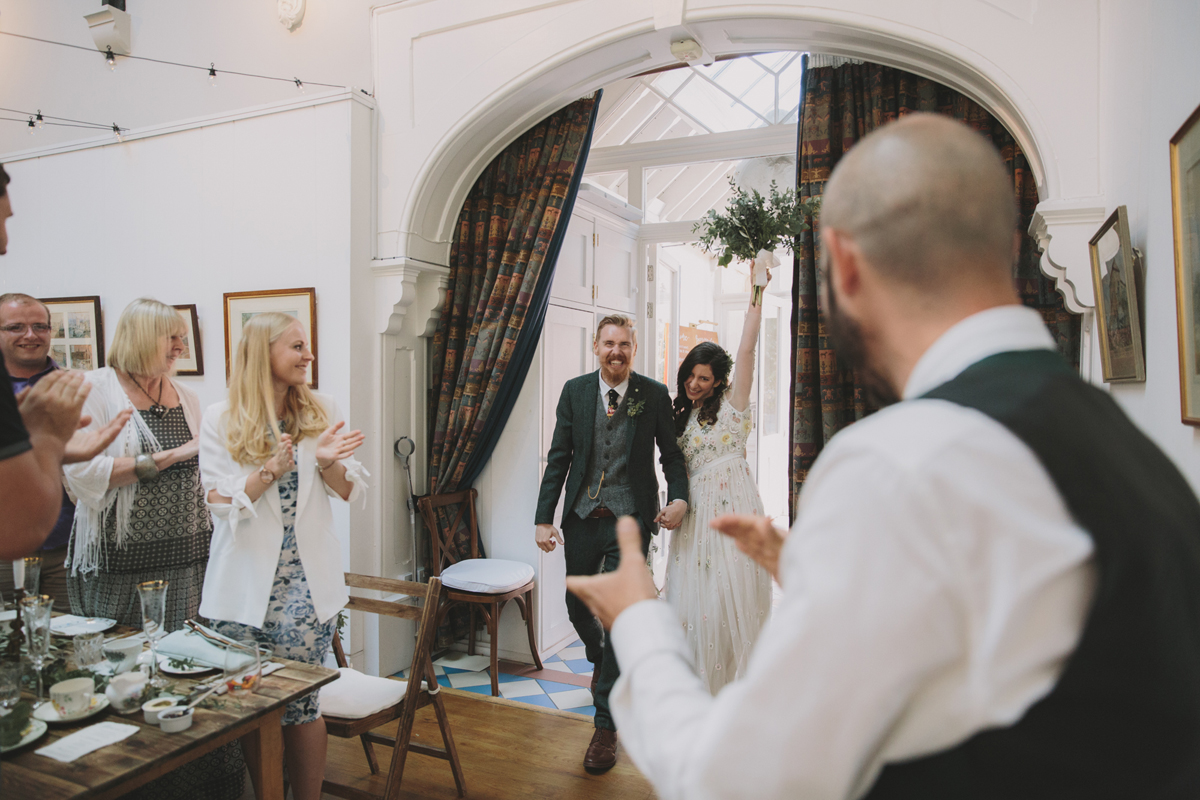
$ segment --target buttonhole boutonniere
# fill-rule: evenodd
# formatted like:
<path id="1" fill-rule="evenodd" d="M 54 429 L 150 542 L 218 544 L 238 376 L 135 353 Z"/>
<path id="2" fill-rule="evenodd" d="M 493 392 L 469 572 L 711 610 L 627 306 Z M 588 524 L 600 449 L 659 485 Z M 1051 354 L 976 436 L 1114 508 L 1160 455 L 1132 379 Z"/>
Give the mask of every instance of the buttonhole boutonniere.
<path id="1" fill-rule="evenodd" d="M 628 403 L 627 410 L 627 416 L 632 417 L 636 417 L 643 411 L 645 404 L 645 400 L 632 400 Z"/>

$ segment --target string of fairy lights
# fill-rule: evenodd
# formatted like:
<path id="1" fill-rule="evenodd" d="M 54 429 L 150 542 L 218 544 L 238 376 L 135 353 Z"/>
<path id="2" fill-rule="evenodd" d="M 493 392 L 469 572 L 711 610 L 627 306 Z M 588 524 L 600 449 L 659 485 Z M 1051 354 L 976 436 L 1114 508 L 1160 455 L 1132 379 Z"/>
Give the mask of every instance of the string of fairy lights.
<path id="1" fill-rule="evenodd" d="M 118 59 L 139 60 L 179 68 L 200 71 L 206 73 L 211 86 L 216 87 L 219 74 L 294 84 L 297 90 L 303 94 L 308 86 L 336 88 L 344 88 L 340 85 L 311 81 L 303 81 L 297 77 L 281 77 L 233 70 L 217 69 L 214 61 L 206 66 L 149 57 L 114 53 L 111 47 L 102 52 L 95 48 L 5 31 L 0 31 L 0 35 L 99 54 L 110 69 L 115 71 Z M 24 124 L 32 135 L 45 126 L 64 127 L 111 132 L 119 141 L 123 141 L 124 135 L 129 130 L 114 123 L 98 123 L 44 114 L 41 109 L 31 111 L 0 107 L 0 113 L 16 114 L 16 117 L 0 116 L 0 120 Z"/>

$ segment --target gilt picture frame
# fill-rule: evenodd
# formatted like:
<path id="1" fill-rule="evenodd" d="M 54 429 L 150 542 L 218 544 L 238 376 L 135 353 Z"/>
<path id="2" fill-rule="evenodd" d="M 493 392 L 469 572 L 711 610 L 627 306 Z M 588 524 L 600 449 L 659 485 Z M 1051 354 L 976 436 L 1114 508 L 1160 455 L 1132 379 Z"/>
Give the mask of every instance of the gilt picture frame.
<path id="1" fill-rule="evenodd" d="M 76 296 L 72 297 L 38 298 L 49 308 L 52 329 L 50 355 L 61 368 L 88 371 L 104 367 L 105 348 L 100 296 Z"/>
<path id="2" fill-rule="evenodd" d="M 1146 381 L 1140 305 L 1141 287 L 1140 262 L 1131 246 L 1126 205 L 1117 208 L 1089 241 L 1089 251 L 1095 300 L 1095 312 L 1102 365 L 1103 381 L 1111 383 Z"/>
<path id="3" fill-rule="evenodd" d="M 202 376 L 204 372 L 201 333 L 199 328 L 197 306 L 193 304 L 173 305 L 186 325 L 184 352 L 176 361 L 176 369 L 174 374 L 180 376 Z"/>
<path id="4" fill-rule="evenodd" d="M 1180 366 L 1181 419 L 1184 424 L 1200 426 L 1200 319 L 1197 314 L 1200 307 L 1200 106 L 1188 118 L 1171 139 L 1169 144 L 1176 288 L 1179 362 Z"/>
<path id="5" fill-rule="evenodd" d="M 313 389 L 318 388 L 318 368 L 319 364 L 316 293 L 315 287 L 224 293 L 225 360 L 227 384 L 230 377 L 244 325 L 256 314 L 271 311 L 279 311 L 295 317 L 301 322 L 308 336 L 314 359 L 310 367 L 308 385 Z"/>

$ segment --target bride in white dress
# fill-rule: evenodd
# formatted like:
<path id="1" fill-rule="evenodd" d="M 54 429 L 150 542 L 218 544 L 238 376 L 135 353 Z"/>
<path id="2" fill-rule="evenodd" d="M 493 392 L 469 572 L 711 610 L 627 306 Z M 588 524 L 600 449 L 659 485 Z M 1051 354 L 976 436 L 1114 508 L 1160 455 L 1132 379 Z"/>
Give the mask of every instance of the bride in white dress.
<path id="1" fill-rule="evenodd" d="M 747 312 L 732 384 L 728 378 L 733 364 L 727 352 L 713 342 L 702 342 L 690 351 L 679 368 L 675 415 L 677 440 L 686 457 L 689 477 L 689 506 L 685 517 L 672 534 L 664 593 L 679 614 L 693 652 L 695 667 L 713 695 L 741 672 L 771 608 L 772 576 L 738 549 L 732 540 L 709 527 L 716 516 L 729 513 L 763 515 L 763 504 L 745 456 L 745 446 L 752 427 L 749 404 L 762 306 L 751 303 Z"/>

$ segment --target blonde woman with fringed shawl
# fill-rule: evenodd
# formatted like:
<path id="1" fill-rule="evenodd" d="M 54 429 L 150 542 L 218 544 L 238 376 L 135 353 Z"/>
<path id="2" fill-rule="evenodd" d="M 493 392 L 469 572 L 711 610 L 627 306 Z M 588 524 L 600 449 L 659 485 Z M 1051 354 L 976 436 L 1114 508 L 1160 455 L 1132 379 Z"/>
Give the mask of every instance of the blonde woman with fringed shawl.
<path id="1" fill-rule="evenodd" d="M 366 472 L 352 455 L 364 438 L 360 431 L 347 432 L 332 399 L 308 389 L 308 368 L 313 358 L 303 326 L 290 315 L 270 311 L 253 317 L 243 329 L 233 369 L 228 401 L 206 409 L 201 428 L 200 463 L 208 504 L 215 518 L 215 529 L 200 611 L 223 635 L 271 643 L 279 656 L 320 665 L 330 650 L 337 614 L 347 601 L 340 544 L 333 523 L 331 496 L 352 502 L 364 493 Z M 318 692 L 289 704 L 283 718 L 285 757 L 296 800 L 317 800 L 323 780 L 327 737 L 319 711 Z"/>
<path id="2" fill-rule="evenodd" d="M 200 408 L 196 393 L 170 376 L 183 349 L 184 323 L 175 308 L 143 297 L 132 302 L 121 314 L 108 355 L 108 366 L 86 374 L 92 388 L 82 413 L 91 417 L 90 428 L 98 428 L 130 410 L 133 416 L 114 442 L 94 460 L 64 467 L 68 488 L 78 499 L 68 555 L 68 592 L 73 613 L 93 617 L 106 617 L 136 628 L 143 626 L 138 583 L 150 580 L 168 580 L 165 627 L 169 632 L 183 627 L 185 620 L 198 615 L 213 525 L 206 506 L 198 463 Z M 240 749 L 234 742 L 137 790 L 133 796 L 171 799 L 198 796 L 234 799 L 242 794 L 244 768 Z"/>

